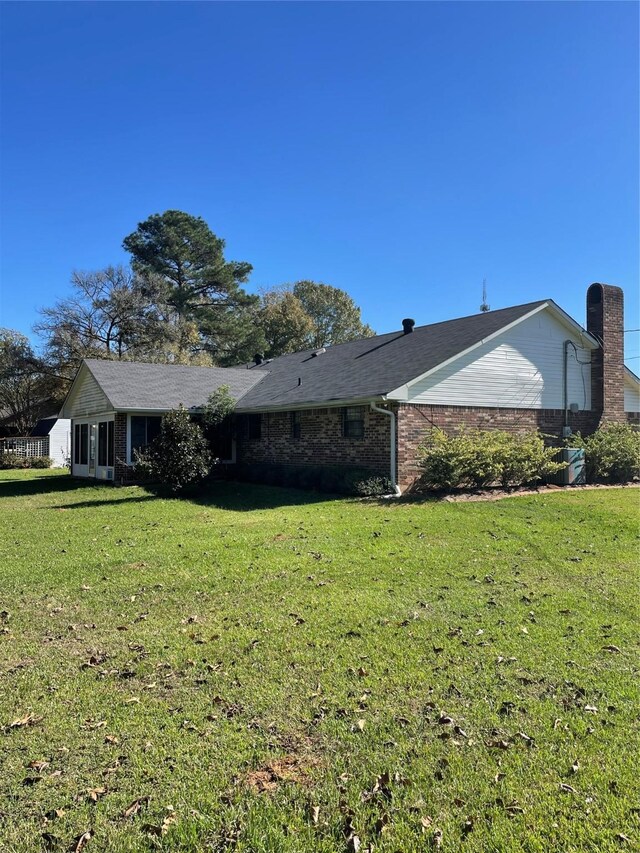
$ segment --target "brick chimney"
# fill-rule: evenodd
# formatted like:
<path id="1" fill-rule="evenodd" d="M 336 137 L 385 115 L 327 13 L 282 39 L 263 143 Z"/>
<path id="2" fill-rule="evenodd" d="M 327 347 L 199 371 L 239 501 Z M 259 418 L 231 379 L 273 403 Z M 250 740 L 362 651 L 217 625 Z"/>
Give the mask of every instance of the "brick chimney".
<path id="1" fill-rule="evenodd" d="M 624 406 L 624 305 L 623 292 L 620 287 L 598 283 L 594 283 L 587 290 L 587 329 L 601 344 L 600 348 L 592 352 L 591 371 L 592 408 L 602 413 L 601 422 L 625 421 Z"/>

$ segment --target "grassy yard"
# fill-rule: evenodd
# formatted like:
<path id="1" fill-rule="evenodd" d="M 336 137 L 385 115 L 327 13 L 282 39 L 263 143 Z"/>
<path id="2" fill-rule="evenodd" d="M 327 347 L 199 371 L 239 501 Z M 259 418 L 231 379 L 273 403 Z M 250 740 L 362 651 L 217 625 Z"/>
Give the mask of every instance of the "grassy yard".
<path id="1" fill-rule="evenodd" d="M 288 490 L 220 483 L 203 500 L 161 500 L 138 488 L 86 487 L 53 472 L 0 472 L 0 851 L 127 851 L 403 851 L 608 851 L 637 848 L 640 839 L 638 661 L 638 490 L 627 489 L 554 493 L 490 503 L 372 503 L 331 499 Z"/>

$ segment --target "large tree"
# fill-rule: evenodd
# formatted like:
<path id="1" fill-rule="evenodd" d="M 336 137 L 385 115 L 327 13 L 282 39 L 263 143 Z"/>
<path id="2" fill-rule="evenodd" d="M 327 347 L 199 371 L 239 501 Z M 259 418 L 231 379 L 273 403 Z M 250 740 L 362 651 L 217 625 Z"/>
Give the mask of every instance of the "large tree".
<path id="1" fill-rule="evenodd" d="M 308 337 L 306 345 L 318 348 L 374 335 L 374 330 L 362 322 L 360 309 L 346 291 L 328 285 L 307 280 L 295 282 L 292 291 L 294 296 L 298 299 L 307 315 L 312 319 L 313 331 Z"/>
<path id="2" fill-rule="evenodd" d="M 214 234 L 203 219 L 177 210 L 168 210 L 161 214 L 155 214 L 139 224 L 136 230 L 122 241 L 124 248 L 131 253 L 133 270 L 144 278 L 161 282 L 163 288 L 162 299 L 171 310 L 175 325 L 194 322 L 202 336 L 201 346 L 219 363 L 227 363 L 235 358 L 240 338 L 251 336 L 252 330 L 249 324 L 237 323 L 236 314 L 243 315 L 257 304 L 257 298 L 246 293 L 240 285 L 248 280 L 253 267 L 247 262 L 227 261 L 224 256 L 225 241 Z M 191 346 L 185 340 L 184 347 Z"/>
<path id="3" fill-rule="evenodd" d="M 18 434 L 26 436 L 42 414 L 50 414 L 46 407 L 56 409 L 51 402 L 52 389 L 42 363 L 35 354 L 28 339 L 19 332 L 5 328 L 0 328 L 0 408 L 3 420 L 7 421 Z"/>
<path id="4" fill-rule="evenodd" d="M 168 352 L 172 349 L 175 331 L 165 318 L 166 308 L 162 305 L 161 288 L 151 277 L 143 281 L 128 268 L 117 266 L 94 272 L 74 272 L 72 276 L 72 295 L 41 311 L 42 318 L 34 330 L 44 337 L 48 362 L 64 377 L 71 380 L 82 359 L 88 357 L 169 360 Z"/>
<path id="5" fill-rule="evenodd" d="M 263 331 L 265 342 L 264 354 L 269 358 L 305 349 L 315 334 L 315 327 L 311 317 L 307 314 L 298 298 L 289 290 L 282 288 L 276 288 L 264 293 L 261 300 L 261 307 L 257 315 L 257 324 Z"/>

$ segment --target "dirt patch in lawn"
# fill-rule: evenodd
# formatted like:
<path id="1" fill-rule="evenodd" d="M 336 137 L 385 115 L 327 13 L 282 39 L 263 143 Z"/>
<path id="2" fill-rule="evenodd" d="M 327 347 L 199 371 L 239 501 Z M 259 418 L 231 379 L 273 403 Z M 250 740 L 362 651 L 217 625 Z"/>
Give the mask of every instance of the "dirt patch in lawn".
<path id="1" fill-rule="evenodd" d="M 263 767 L 250 772 L 246 778 L 247 786 L 259 793 L 275 791 L 280 783 L 293 782 L 305 785 L 308 781 L 308 772 L 302 765 L 297 757 L 292 755 L 288 755 L 272 761 Z"/>

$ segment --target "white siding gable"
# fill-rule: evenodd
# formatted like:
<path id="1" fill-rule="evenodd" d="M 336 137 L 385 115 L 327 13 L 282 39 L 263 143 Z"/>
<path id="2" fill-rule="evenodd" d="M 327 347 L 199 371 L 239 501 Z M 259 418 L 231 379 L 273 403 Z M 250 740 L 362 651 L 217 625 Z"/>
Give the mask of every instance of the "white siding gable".
<path id="1" fill-rule="evenodd" d="M 640 384 L 626 372 L 624 386 L 624 412 L 640 412 Z"/>
<path id="2" fill-rule="evenodd" d="M 70 455 L 70 419 L 58 418 L 55 422 L 49 433 L 49 455 L 53 460 L 52 467 L 57 468 L 64 467 Z"/>
<path id="3" fill-rule="evenodd" d="M 563 409 L 563 348 L 565 339 L 572 340 L 578 349 L 577 356 L 580 362 L 590 362 L 591 345 L 574 330 L 570 329 L 545 309 L 528 318 L 446 366 L 413 383 L 409 383 L 408 401 L 414 403 L 536 409 Z M 577 403 L 580 410 L 591 409 L 590 379 L 590 364 L 579 364 L 574 349 L 569 347 L 568 370 L 568 404 Z"/>
<path id="4" fill-rule="evenodd" d="M 66 418 L 76 418 L 101 413 L 111 412 L 113 407 L 87 367 L 83 366 L 81 374 L 77 378 L 73 388 L 63 407 L 62 415 Z"/>

